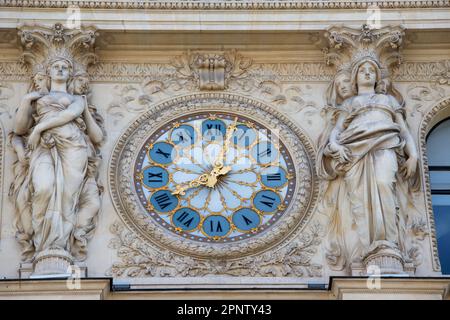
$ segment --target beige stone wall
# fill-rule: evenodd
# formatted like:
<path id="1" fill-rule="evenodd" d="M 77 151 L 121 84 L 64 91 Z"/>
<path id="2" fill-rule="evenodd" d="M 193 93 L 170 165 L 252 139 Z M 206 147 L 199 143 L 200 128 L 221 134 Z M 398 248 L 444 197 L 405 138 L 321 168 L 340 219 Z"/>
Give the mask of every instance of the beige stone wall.
<path id="1" fill-rule="evenodd" d="M 237 11 L 198 11 L 188 10 L 173 12 L 161 10 L 106 10 L 82 9 L 82 24 L 94 24 L 99 30 L 97 41 L 99 62 L 89 69 L 92 83 L 92 101 L 106 121 L 107 139 L 101 150 L 103 159 L 100 169 L 100 179 L 105 189 L 97 228 L 89 246 L 87 263 L 89 277 L 102 277 L 110 273 L 112 265 L 117 265 L 113 275 L 117 275 L 119 270 L 129 270 L 123 258 L 118 255 L 118 249 L 125 244 L 124 232 L 129 232 L 121 220 L 111 197 L 110 163 L 113 150 L 120 137 L 136 118 L 164 101 L 200 92 L 196 85 L 177 87 L 172 82 L 182 76 L 175 67 L 174 60 L 190 52 L 232 52 L 251 61 L 251 65 L 242 76 L 232 79 L 224 92 L 242 96 L 265 103 L 289 118 L 305 133 L 316 149 L 318 137 L 326 123 L 321 112 L 325 104 L 325 91 L 333 76 L 334 70 L 325 64 L 318 40 L 326 28 L 338 23 L 351 27 L 360 27 L 367 17 L 366 9 L 327 9 L 283 11 L 285 10 Z M 426 8 L 382 9 L 382 25 L 403 23 L 406 28 L 407 39 L 403 55 L 403 63 L 394 78 L 394 84 L 405 98 L 408 124 L 419 148 L 422 188 L 416 199 L 425 220 L 427 235 L 418 244 L 423 259 L 416 271 L 417 276 L 440 276 L 430 202 L 429 187 L 425 165 L 424 136 L 438 117 L 443 117 L 440 109 L 450 110 L 450 16 L 447 8 Z M 29 84 L 28 70 L 19 63 L 20 47 L 17 43 L 16 28 L 21 24 L 30 22 L 50 25 L 55 22 L 65 20 L 65 9 L 50 9 L 2 7 L 0 2 L 0 120 L 2 128 L 1 154 L 0 277 L 17 278 L 20 261 L 20 249 L 14 237 L 14 208 L 8 197 L 8 190 L 13 179 L 12 166 L 16 157 L 7 143 L 7 135 L 12 129 L 12 116 Z M 182 278 L 153 278 L 137 267 L 137 278 L 130 276 L 121 281 L 146 284 L 155 283 L 170 285 L 198 283 L 203 284 L 232 283 L 301 285 L 307 283 L 327 283 L 330 275 L 345 275 L 329 270 L 323 256 L 322 244 L 310 245 L 314 252 L 305 268 L 307 272 L 312 265 L 320 266 L 321 271 L 314 276 L 288 277 L 284 279 L 260 278 L 208 277 L 194 280 Z M 303 232 L 310 232 L 315 224 L 325 228 L 324 219 L 314 210 Z M 132 241 L 145 247 L 150 246 L 136 237 Z M 110 228 L 115 224 L 125 229 L 121 233 Z M 113 247 L 110 242 L 114 239 L 120 245 Z"/>

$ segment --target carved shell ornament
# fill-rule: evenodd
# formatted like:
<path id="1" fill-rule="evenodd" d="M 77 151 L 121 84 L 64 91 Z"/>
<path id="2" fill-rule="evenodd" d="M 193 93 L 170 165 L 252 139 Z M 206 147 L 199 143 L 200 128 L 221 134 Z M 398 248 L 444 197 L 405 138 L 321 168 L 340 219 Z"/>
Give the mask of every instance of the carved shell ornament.
<path id="1" fill-rule="evenodd" d="M 161 103 L 137 118 L 121 136 L 116 144 L 110 163 L 109 179 L 115 206 L 125 224 L 144 241 L 181 254 L 204 258 L 236 258 L 256 253 L 272 247 L 304 226 L 310 216 L 317 194 L 317 182 L 313 171 L 314 151 L 312 144 L 299 127 L 271 107 L 257 101 L 232 94 L 216 93 L 204 93 L 177 98 Z"/>

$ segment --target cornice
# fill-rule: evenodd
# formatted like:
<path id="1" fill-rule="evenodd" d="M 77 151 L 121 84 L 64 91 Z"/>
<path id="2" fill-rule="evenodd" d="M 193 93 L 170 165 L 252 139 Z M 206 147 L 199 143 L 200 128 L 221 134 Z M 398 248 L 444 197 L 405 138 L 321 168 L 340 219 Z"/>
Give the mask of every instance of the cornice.
<path id="1" fill-rule="evenodd" d="M 98 1 L 76 0 L 0 0 L 0 7 L 45 8 L 65 8 L 69 6 L 76 6 L 80 8 L 91 9 L 146 9 L 169 10 L 185 9 L 196 10 L 279 10 L 306 9 L 365 9 L 371 6 L 375 6 L 388 9 L 397 8 L 431 8 L 450 7 L 450 0 L 401 0 L 381 1 L 377 0 L 360 2 L 345 0 L 330 0 L 326 1 L 320 0 L 316 1 L 310 0 L 279 0 L 275 1 L 265 0 L 202 0 L 198 1 L 188 0 L 148 0 L 108 1 L 102 0 Z"/>

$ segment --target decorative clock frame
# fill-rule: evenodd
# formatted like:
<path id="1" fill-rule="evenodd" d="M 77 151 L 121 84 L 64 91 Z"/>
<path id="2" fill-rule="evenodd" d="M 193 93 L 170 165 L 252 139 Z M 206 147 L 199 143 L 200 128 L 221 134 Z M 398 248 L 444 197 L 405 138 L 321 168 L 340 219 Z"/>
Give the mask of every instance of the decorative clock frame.
<path id="1" fill-rule="evenodd" d="M 314 150 L 311 142 L 301 129 L 283 115 L 269 106 L 256 100 L 232 94 L 218 93 L 201 93 L 176 98 L 160 103 L 147 112 L 136 119 L 132 123 L 120 137 L 115 146 L 110 161 L 109 183 L 112 196 L 116 209 L 124 223 L 139 236 L 142 240 L 177 253 L 202 258 L 217 258 L 221 259 L 238 258 L 263 251 L 272 247 L 306 224 L 314 207 L 318 191 L 318 183 L 314 171 Z M 241 114 L 269 128 L 278 128 L 280 139 L 288 150 L 293 159 L 295 167 L 296 190 L 288 208 L 284 214 L 271 228 L 260 234 L 247 239 L 231 243 L 202 243 L 188 239 L 170 232 L 155 222 L 142 207 L 134 188 L 133 168 L 139 152 L 149 136 L 162 125 L 184 115 L 205 111 L 210 112 L 227 112 Z"/>

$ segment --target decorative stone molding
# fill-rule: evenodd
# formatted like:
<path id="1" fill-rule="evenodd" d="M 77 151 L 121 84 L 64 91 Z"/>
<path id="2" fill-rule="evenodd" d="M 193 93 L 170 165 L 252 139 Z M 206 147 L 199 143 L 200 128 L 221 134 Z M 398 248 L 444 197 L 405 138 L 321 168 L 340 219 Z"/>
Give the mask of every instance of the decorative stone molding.
<path id="1" fill-rule="evenodd" d="M 441 85 L 450 85 L 450 60 L 447 60 L 439 62 L 439 70 L 433 74 L 437 79 L 437 83 Z"/>
<path id="2" fill-rule="evenodd" d="M 435 119 L 442 111 L 450 109 L 450 98 L 448 98 L 440 101 L 423 116 L 419 129 L 419 149 L 423 167 L 422 178 L 424 191 L 425 189 L 425 204 L 427 213 L 428 225 L 430 226 L 431 242 L 431 248 L 433 259 L 433 271 L 441 271 L 437 244 L 436 231 L 432 206 L 431 195 L 431 186 L 429 177 L 428 158 L 426 151 L 426 138 L 428 133 L 431 128 L 431 124 L 435 123 Z"/>
<path id="3" fill-rule="evenodd" d="M 42 276 L 46 276 L 50 274 L 55 274 L 63 276 L 65 275 L 69 276 L 70 275 L 69 271 L 72 264 L 73 266 L 73 258 L 67 251 L 59 249 L 51 249 L 44 251 L 40 252 L 36 257 L 33 264 L 33 268 L 34 270 L 31 278 L 37 278 Z"/>
<path id="4" fill-rule="evenodd" d="M 445 94 L 445 90 L 442 86 L 438 86 L 435 82 L 430 84 L 412 84 L 407 87 L 406 91 L 409 102 L 406 107 L 411 117 L 424 116 L 425 113 L 430 104 L 444 98 Z"/>
<path id="5" fill-rule="evenodd" d="M 317 185 L 312 166 L 315 151 L 308 139 L 297 126 L 292 123 L 288 118 L 267 105 L 249 98 L 229 94 L 210 93 L 206 94 L 197 94 L 175 98 L 155 106 L 133 122 L 119 139 L 116 145 L 110 161 L 109 183 L 113 200 L 118 213 L 129 228 L 133 230 L 143 241 L 156 244 L 165 249 L 183 254 L 190 253 L 194 256 L 207 258 L 224 259 L 241 257 L 259 252 L 282 241 L 295 229 L 303 227 L 311 214 L 317 194 Z M 292 201 L 291 206 L 275 225 L 265 233 L 264 237 L 256 236 L 243 242 L 227 243 L 218 245 L 196 242 L 168 233 L 155 223 L 150 223 L 147 213 L 139 204 L 133 184 L 133 178 L 130 174 L 137 152 L 145 141 L 146 137 L 156 128 L 156 124 L 160 124 L 170 120 L 174 117 L 198 111 L 204 111 L 213 112 L 216 108 L 219 112 L 224 110 L 241 113 L 263 124 L 270 120 L 269 127 L 278 129 L 283 141 L 293 157 L 294 163 L 298 164 L 296 185 L 299 187 Z"/>
<path id="6" fill-rule="evenodd" d="M 82 8 L 91 9 L 156 9 L 163 10 L 186 9 L 216 9 L 229 10 L 246 9 L 253 10 L 257 9 L 262 10 L 272 10 L 277 9 L 281 10 L 304 9 L 365 9 L 372 6 L 376 6 L 380 8 L 424 8 L 449 7 L 450 5 L 447 0 L 400 0 L 396 1 L 392 0 L 388 1 L 376 0 L 365 1 L 335 0 L 322 0 L 318 1 L 306 0 L 279 0 L 275 1 L 265 0 L 216 0 L 208 1 L 204 0 L 200 1 L 182 0 L 158 0 L 146 1 L 130 0 L 126 1 L 110 0 L 91 1 L 79 0 L 49 0 L 45 1 L 41 0 L 0 0 L 0 7 L 30 7 L 65 8 L 72 5 Z"/>
<path id="7" fill-rule="evenodd" d="M 269 103 L 285 114 L 295 114 L 301 112 L 306 109 L 311 109 L 304 114 L 311 126 L 311 117 L 319 112 L 319 107 L 321 104 L 314 99 L 311 85 L 292 85 L 270 80 L 264 80 L 256 77 L 246 82 L 252 90 L 237 86 L 226 91 L 239 93 L 243 95 L 251 97 L 257 95 L 262 100 Z M 107 111 L 111 118 L 112 124 L 115 125 L 122 119 L 130 114 L 138 114 L 150 110 L 157 103 L 171 97 L 191 93 L 185 88 L 181 88 L 177 91 L 173 81 L 165 82 L 156 79 L 145 81 L 138 85 L 131 84 L 123 85 L 115 85 L 113 93 L 113 102 L 108 106 Z"/>
<path id="8" fill-rule="evenodd" d="M 14 95 L 14 88 L 10 83 L 6 82 L 0 82 L 0 115 L 5 114 L 7 115 L 10 120 L 12 116 L 11 113 L 11 107 L 8 103 L 8 99 L 9 101 Z"/>
<path id="9" fill-rule="evenodd" d="M 123 63 L 99 62 L 94 65 L 91 65 L 88 69 L 91 80 L 95 82 L 113 82 L 142 83 L 147 79 L 152 79 L 163 82 L 173 76 L 175 71 L 174 67 L 165 64 L 135 63 Z M 256 78 L 262 81 L 294 82 L 311 81 L 322 81 L 327 82 L 332 80 L 333 76 L 333 69 L 329 67 L 324 63 L 320 63 L 304 62 L 305 63 L 253 64 L 248 70 L 249 78 Z M 445 79 L 446 70 L 447 60 L 435 62 L 415 62 L 407 61 L 403 62 L 392 76 L 394 81 L 409 82 L 431 82 L 444 86 L 448 85 Z M 30 71 L 28 66 L 22 63 L 15 61 L 8 61 L 6 62 L 0 62 L 0 81 L 28 81 L 30 76 Z"/>
<path id="10" fill-rule="evenodd" d="M 90 67 L 89 72 L 92 76 L 92 80 L 96 81 L 115 82 L 135 82 L 139 83 L 147 80 L 156 80 L 170 83 L 170 79 L 179 78 L 175 72 L 175 67 L 164 64 L 152 64 L 142 63 L 138 64 L 128 63 L 122 63 L 100 62 Z M 279 81 L 329 81 L 332 77 L 332 69 L 328 67 L 323 63 L 303 62 L 305 63 L 282 63 L 276 64 L 272 63 L 262 64 L 253 64 L 246 69 L 246 75 L 245 79 L 250 82 L 257 82 L 258 79 L 264 80 Z M 237 87 L 236 81 L 229 83 L 233 89 Z M 240 84 L 241 87 L 246 88 L 252 84 Z"/>
<path id="11" fill-rule="evenodd" d="M 450 77 L 450 60 L 444 60 L 443 61 L 431 62 L 416 62 L 406 61 L 402 63 L 393 75 L 393 79 L 397 81 L 426 81 L 433 82 L 439 85 L 447 85 L 450 83 L 448 81 Z"/>
<path id="12" fill-rule="evenodd" d="M 7 62 L 0 62 L 0 81 L 29 81 L 30 77 L 30 67 L 25 64 L 15 61 Z"/>
<path id="13" fill-rule="evenodd" d="M 372 29 L 367 25 L 363 25 L 360 30 L 344 27 L 331 27 L 324 33 L 328 41 L 328 46 L 323 49 L 327 65 L 334 65 L 337 70 L 347 69 L 358 60 L 365 56 L 369 56 L 381 63 L 386 68 L 391 71 L 401 63 L 401 57 L 399 51 L 403 44 L 405 34 L 403 26 L 392 27 L 390 26 L 379 29 Z"/>
<path id="14" fill-rule="evenodd" d="M 74 60 L 74 69 L 81 69 L 85 70 L 89 64 L 93 64 L 97 61 L 97 57 L 94 52 L 94 43 L 97 35 L 95 27 L 83 27 L 80 29 L 67 29 L 60 23 L 56 23 L 52 28 L 36 25 L 24 25 L 19 27 L 19 34 L 20 40 L 23 50 L 21 60 L 25 63 L 29 64 L 35 72 L 48 63 L 48 58 L 56 56 L 65 57 L 69 60 Z"/>
<path id="15" fill-rule="evenodd" d="M 91 77 L 92 81 L 107 82 L 128 82 L 140 83 L 147 79 L 152 79 L 164 82 L 175 72 L 174 67 L 164 64 L 136 63 L 123 63 L 99 62 L 94 65 L 91 65 L 88 70 Z M 333 77 L 334 73 L 333 69 L 324 63 L 304 62 L 299 63 L 263 63 L 253 64 L 246 70 L 249 74 L 249 78 L 257 78 L 263 80 L 286 82 L 299 81 L 331 81 Z M 446 60 L 441 61 L 420 62 L 408 61 L 403 62 L 392 76 L 394 81 L 429 82 L 436 82 L 445 85 L 445 81 L 439 79 L 444 79 L 449 62 Z M 0 80 L 25 80 L 28 72 L 26 66 L 20 65 L 16 62 L 0 62 Z"/>
<path id="16" fill-rule="evenodd" d="M 371 270 L 371 266 L 378 268 L 380 274 L 388 274 L 403 275 L 408 274 L 407 271 L 410 271 L 410 275 L 414 275 L 414 266 L 410 266 L 410 264 L 406 263 L 401 253 L 398 249 L 391 246 L 391 244 L 385 241 L 373 245 L 369 248 L 368 252 L 364 260 L 363 259 L 364 270 Z M 365 273 L 360 275 L 366 275 Z"/>
<path id="17" fill-rule="evenodd" d="M 245 73 L 252 63 L 252 59 L 244 57 L 235 50 L 222 53 L 186 53 L 173 59 L 171 64 L 177 70 L 179 83 L 181 85 L 190 87 L 194 84 L 201 90 L 222 90 L 228 87 L 230 81 L 245 78 Z"/>
<path id="18" fill-rule="evenodd" d="M 117 250 L 120 261 L 113 264 L 112 268 L 105 275 L 117 277 L 189 277 L 213 275 L 245 276 L 260 277 L 300 277 L 309 278 L 322 276 L 322 266 L 311 261 L 321 241 L 322 233 L 320 225 L 313 225 L 291 242 L 283 247 L 270 250 L 256 256 L 251 256 L 241 259 L 228 260 L 214 259 L 200 259 L 193 257 L 183 256 L 166 250 L 162 251 L 139 238 L 135 233 L 123 227 L 120 222 L 116 222 L 111 226 L 110 230 L 114 237 L 109 244 L 110 248 Z"/>

